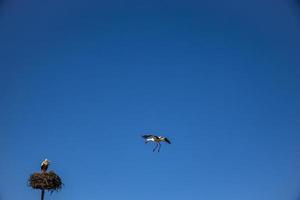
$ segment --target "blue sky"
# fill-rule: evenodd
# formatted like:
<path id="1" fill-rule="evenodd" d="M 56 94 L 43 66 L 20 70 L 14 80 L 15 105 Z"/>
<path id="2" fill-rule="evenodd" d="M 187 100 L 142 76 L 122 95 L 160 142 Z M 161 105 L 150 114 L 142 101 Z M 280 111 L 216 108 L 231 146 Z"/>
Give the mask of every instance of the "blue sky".
<path id="1" fill-rule="evenodd" d="M 292 200 L 300 196 L 300 95 L 299 91 L 300 81 L 300 7 L 297 1 L 267 0 L 241 1 L 233 0 L 225 1 L 129 1 L 63 0 L 41 1 L 2 0 L 0 7 L 0 135 L 0 200 L 39 199 L 40 193 L 25 186 L 30 174 L 39 170 L 40 163 L 45 157 L 53 161 L 50 168 L 60 175 L 65 185 L 61 192 L 47 195 L 45 199 L 67 200 L 98 199 L 114 200 L 119 199 L 143 200 L 164 199 L 180 200 L 184 199 L 227 200 Z M 150 132 L 169 137 L 173 145 L 164 144 L 160 153 L 153 153 L 151 144 L 145 145 L 139 135 Z"/>

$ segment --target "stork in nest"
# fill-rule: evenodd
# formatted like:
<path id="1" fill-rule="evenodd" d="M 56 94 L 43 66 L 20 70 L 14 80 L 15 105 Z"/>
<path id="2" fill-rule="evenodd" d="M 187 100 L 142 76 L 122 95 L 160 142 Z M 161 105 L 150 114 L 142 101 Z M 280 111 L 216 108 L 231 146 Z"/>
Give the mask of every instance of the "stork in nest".
<path id="1" fill-rule="evenodd" d="M 49 165 L 50 165 L 50 161 L 47 159 L 45 159 L 41 164 L 41 170 L 44 174 L 47 170 Z"/>
<path id="2" fill-rule="evenodd" d="M 155 148 L 154 146 L 153 153 L 157 148 L 158 153 L 160 150 L 161 146 L 160 142 L 165 142 L 169 144 L 171 144 L 170 140 L 166 137 L 160 136 L 152 135 L 148 134 L 150 135 L 145 135 L 141 136 L 145 139 L 145 144 L 149 143 L 147 142 L 152 142 L 156 143 Z"/>

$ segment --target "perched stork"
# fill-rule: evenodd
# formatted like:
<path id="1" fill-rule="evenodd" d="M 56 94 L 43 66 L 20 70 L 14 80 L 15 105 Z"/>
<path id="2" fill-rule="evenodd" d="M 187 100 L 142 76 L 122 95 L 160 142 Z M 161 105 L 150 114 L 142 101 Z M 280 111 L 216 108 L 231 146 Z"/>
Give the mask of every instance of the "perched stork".
<path id="1" fill-rule="evenodd" d="M 48 168 L 49 164 L 50 166 L 50 161 L 46 159 L 41 163 L 41 170 L 42 172 L 46 172 Z"/>
<path id="2" fill-rule="evenodd" d="M 153 153 L 157 148 L 158 146 L 158 153 L 160 150 L 161 146 L 160 142 L 165 142 L 169 144 L 171 144 L 170 140 L 167 138 L 162 136 L 150 135 L 145 135 L 141 136 L 145 139 L 145 144 L 151 141 L 151 142 L 155 142 L 156 144 L 153 150 Z"/>

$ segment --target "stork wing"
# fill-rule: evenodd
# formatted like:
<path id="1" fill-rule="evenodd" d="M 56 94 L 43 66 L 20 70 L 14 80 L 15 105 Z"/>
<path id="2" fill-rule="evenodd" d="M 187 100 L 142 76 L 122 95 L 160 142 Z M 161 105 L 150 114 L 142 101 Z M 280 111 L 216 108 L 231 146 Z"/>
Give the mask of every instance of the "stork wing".
<path id="1" fill-rule="evenodd" d="M 171 144 L 170 140 L 168 138 L 164 138 L 164 141 L 168 143 L 169 144 Z"/>
<path id="2" fill-rule="evenodd" d="M 142 136 L 144 139 L 155 138 L 157 136 L 151 135 L 142 135 Z"/>

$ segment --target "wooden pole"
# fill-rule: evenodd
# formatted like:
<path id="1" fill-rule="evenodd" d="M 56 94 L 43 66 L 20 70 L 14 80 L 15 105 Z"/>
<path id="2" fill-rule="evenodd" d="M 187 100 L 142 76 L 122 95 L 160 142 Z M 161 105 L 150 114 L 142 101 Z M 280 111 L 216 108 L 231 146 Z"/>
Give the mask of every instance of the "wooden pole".
<path id="1" fill-rule="evenodd" d="M 41 192 L 41 200 L 44 200 L 44 195 L 45 191 L 44 188 Z"/>

